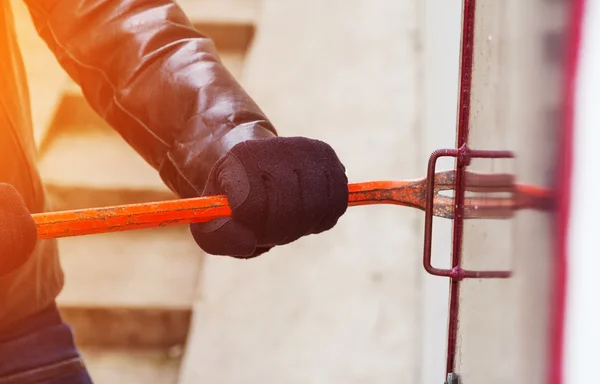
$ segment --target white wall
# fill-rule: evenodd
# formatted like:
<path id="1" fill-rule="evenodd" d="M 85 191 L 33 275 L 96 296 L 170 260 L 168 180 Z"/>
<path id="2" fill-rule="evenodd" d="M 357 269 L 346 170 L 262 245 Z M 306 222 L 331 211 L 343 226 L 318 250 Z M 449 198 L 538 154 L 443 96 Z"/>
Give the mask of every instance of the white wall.
<path id="1" fill-rule="evenodd" d="M 422 34 L 423 53 L 421 61 L 422 67 L 422 92 L 421 97 L 423 101 L 421 113 L 422 118 L 423 140 L 420 161 L 422 174 L 425 174 L 428 157 L 434 150 L 442 148 L 454 148 L 456 144 L 456 129 L 459 76 L 459 58 L 461 31 L 462 0 L 425 0 L 420 2 L 420 26 Z M 423 348 L 421 358 L 421 384 L 442 384 L 445 378 L 448 310 L 448 294 L 449 282 L 447 278 L 430 276 L 423 269 L 421 273 L 423 292 L 421 302 Z M 440 268 L 450 267 L 452 221 L 435 218 L 432 259 L 434 265 Z M 452 159 L 443 158 L 438 162 L 438 170 L 452 169 L 454 165 Z"/>
<path id="2" fill-rule="evenodd" d="M 600 307 L 598 303 L 600 258 L 598 256 L 598 240 L 597 219 L 600 215 L 600 208 L 596 202 L 600 183 L 597 177 L 600 171 L 600 151 L 598 151 L 600 118 L 598 107 L 600 84 L 600 4 L 596 1 L 585 1 L 586 6 L 579 52 L 575 97 L 572 182 L 571 187 L 571 207 L 569 215 L 570 226 L 567 234 L 567 260 L 566 315 L 564 352 L 563 379 L 565 384 L 579 384 L 594 383 L 598 381 L 598 345 L 600 341 Z"/>

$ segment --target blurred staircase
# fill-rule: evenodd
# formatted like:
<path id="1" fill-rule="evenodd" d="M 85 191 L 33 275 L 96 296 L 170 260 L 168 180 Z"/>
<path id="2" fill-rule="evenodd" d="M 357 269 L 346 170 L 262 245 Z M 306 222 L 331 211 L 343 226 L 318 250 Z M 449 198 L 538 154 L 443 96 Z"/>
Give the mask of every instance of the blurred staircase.
<path id="1" fill-rule="evenodd" d="M 202 267 L 202 253 L 192 240 L 186 226 L 166 229 L 138 231 L 60 239 L 61 261 L 66 277 L 66 284 L 58 299 L 63 316 L 72 326 L 95 382 L 100 384 L 139 383 L 177 383 L 179 366 L 188 334 L 194 300 L 201 294 L 197 289 Z M 170 199 L 175 197 L 162 183 L 157 173 L 138 156 L 88 105 L 77 86 L 71 82 L 34 30 L 22 1 L 12 0 L 19 36 L 30 84 L 36 141 L 40 149 L 39 169 L 46 186 L 53 210 L 61 210 Z M 246 53 L 254 36 L 256 17 L 260 0 L 187 0 L 179 2 L 197 28 L 213 39 L 225 64 L 236 77 L 241 77 Z"/>

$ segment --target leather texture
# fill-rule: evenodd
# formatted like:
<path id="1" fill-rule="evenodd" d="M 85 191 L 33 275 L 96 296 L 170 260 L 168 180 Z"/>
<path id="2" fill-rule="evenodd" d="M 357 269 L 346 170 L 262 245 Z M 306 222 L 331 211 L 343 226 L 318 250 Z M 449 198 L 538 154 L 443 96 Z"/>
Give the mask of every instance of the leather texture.
<path id="1" fill-rule="evenodd" d="M 31 11 L 37 30 L 72 78 L 82 87 L 84 95 L 95 111 L 123 136 L 126 141 L 150 164 L 159 171 L 166 184 L 182 197 L 199 196 L 214 163 L 236 144 L 246 140 L 277 136 L 275 130 L 264 114 L 220 61 L 212 40 L 195 30 L 181 8 L 174 1 L 160 0 L 147 1 L 83 0 L 25 0 Z"/>
<path id="2" fill-rule="evenodd" d="M 263 113 L 222 64 L 212 41 L 194 28 L 182 10 L 173 0 L 25 0 L 38 32 L 53 52 L 62 66 L 81 87 L 88 102 L 144 159 L 158 171 L 166 184 L 182 198 L 201 195 L 213 165 L 231 148 L 242 141 L 277 137 L 276 131 Z M 0 6 L 0 137 L 0 182 L 15 185 L 31 213 L 47 210 L 43 187 L 35 166 L 35 152 L 27 86 L 22 61 L 17 44 L 9 1 L 1 1 Z M 20 268 L 0 278 L 0 330 L 48 306 L 56 297 L 63 285 L 63 276 L 59 263 L 55 241 L 40 241 L 30 259 Z"/>

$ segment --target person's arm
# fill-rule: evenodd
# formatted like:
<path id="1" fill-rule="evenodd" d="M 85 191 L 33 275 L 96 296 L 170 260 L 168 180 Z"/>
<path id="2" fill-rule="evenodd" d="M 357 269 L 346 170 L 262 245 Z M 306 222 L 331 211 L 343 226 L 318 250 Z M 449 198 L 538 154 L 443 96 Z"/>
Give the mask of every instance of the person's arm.
<path id="1" fill-rule="evenodd" d="M 0 277 L 7 275 L 18 268 L 25 263 L 34 250 L 37 239 L 37 232 L 35 224 L 32 217 L 28 211 L 24 201 L 15 188 L 7 184 L 0 183 Z"/>
<path id="2" fill-rule="evenodd" d="M 166 184 L 182 197 L 225 193 L 232 205 L 232 218 L 192 227 L 192 235 L 206 252 L 241 257 L 256 256 L 277 245 L 287 244 L 305 235 L 323 232 L 333 227 L 347 208 L 348 192 L 345 170 L 331 147 L 319 141 L 302 138 L 279 138 L 268 119 L 222 64 L 211 40 L 194 29 L 182 10 L 172 0 L 26 0 L 39 33 L 71 76 L 81 87 L 88 102 L 113 127 L 158 171 Z"/>
<path id="3" fill-rule="evenodd" d="M 174 1 L 162 0 L 121 1 L 117 0 L 26 0 L 38 32 L 52 50 L 63 67 L 81 87 L 88 102 L 143 158 L 159 171 L 164 182 L 180 196 L 188 197 L 200 195 L 209 173 L 215 162 L 237 143 L 251 139 L 276 137 L 275 129 L 262 112 L 222 64 L 211 40 L 194 29 L 187 17 Z"/>

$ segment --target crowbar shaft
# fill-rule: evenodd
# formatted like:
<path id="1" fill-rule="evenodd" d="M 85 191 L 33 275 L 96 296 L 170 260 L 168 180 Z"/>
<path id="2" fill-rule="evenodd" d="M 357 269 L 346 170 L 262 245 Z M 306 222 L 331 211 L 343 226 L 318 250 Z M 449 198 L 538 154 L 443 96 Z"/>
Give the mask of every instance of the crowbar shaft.
<path id="1" fill-rule="evenodd" d="M 38 230 L 38 238 L 44 239 L 76 236 L 199 223 L 230 216 L 231 210 L 224 195 L 106 207 L 32 214 Z M 464 219 L 488 218 L 497 219 L 510 218 L 516 209 L 546 209 L 551 204 L 552 198 L 547 190 L 531 186 L 514 184 L 514 176 L 506 174 L 479 174 L 466 172 L 466 191 L 483 193 L 509 193 L 509 196 L 465 198 Z M 392 204 L 426 210 L 428 186 L 427 179 L 397 181 L 379 181 L 349 184 L 349 206 L 358 206 L 376 204 Z M 435 174 L 433 206 L 433 216 L 450 219 L 454 218 L 454 197 L 440 193 L 454 189 L 455 171 L 446 171 Z"/>

